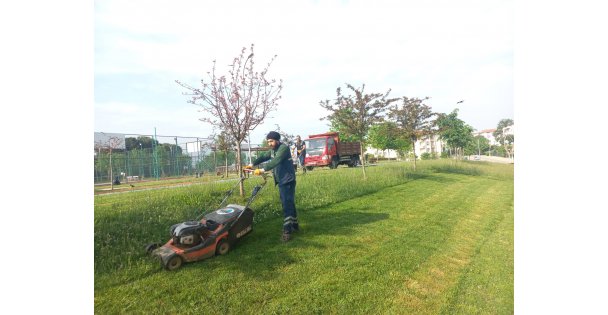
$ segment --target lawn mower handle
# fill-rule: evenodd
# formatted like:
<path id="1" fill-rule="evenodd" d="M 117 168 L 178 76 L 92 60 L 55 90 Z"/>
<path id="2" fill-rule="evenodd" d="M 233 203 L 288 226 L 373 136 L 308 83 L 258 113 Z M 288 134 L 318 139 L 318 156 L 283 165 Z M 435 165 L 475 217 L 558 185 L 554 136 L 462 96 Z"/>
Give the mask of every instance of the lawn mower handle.
<path id="1" fill-rule="evenodd" d="M 238 185 L 246 179 L 245 177 L 241 176 L 241 178 L 237 182 L 231 189 L 227 191 L 223 199 L 217 208 L 221 208 L 229 197 L 231 196 L 234 190 Z M 200 220 L 205 214 L 205 212 L 204 212 L 194 220 L 196 221 Z"/>
<path id="2" fill-rule="evenodd" d="M 245 207 L 247 209 L 257 195 L 260 190 L 266 185 L 268 176 L 264 173 L 262 176 L 264 180 L 262 184 L 258 185 L 255 186 L 252 192 L 251 196 L 248 201 Z"/>
<path id="3" fill-rule="evenodd" d="M 250 169 L 246 168 L 241 171 L 244 173 L 253 174 L 255 170 L 254 169 Z M 265 170 L 260 176 L 266 177 L 267 175 L 268 177 L 268 173 Z"/>

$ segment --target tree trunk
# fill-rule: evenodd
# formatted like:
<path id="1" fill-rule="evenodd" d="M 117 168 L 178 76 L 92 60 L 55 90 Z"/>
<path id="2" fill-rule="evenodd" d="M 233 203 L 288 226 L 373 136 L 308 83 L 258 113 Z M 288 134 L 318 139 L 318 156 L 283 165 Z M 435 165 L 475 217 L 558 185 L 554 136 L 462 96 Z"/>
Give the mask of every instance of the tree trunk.
<path id="1" fill-rule="evenodd" d="M 364 144 L 365 143 L 361 142 L 360 149 L 360 159 L 362 167 L 364 180 L 366 180 L 365 160 L 364 151 Z"/>
<path id="2" fill-rule="evenodd" d="M 237 175 L 240 179 L 242 175 L 241 167 L 242 169 L 241 160 L 241 142 L 240 142 L 238 143 L 237 144 L 237 148 L 236 167 Z M 244 191 L 244 182 L 240 180 L 239 189 L 241 198 L 242 196 L 243 198 L 245 194 Z"/>
<path id="3" fill-rule="evenodd" d="M 429 135 L 429 139 L 431 148 L 431 158 L 434 159 L 434 158 L 436 154 L 435 155 L 434 141 L 434 137 L 433 135 Z"/>
<path id="4" fill-rule="evenodd" d="M 417 160 L 415 148 L 415 141 L 412 141 L 412 145 L 414 158 L 414 171 L 416 171 L 416 160 Z"/>

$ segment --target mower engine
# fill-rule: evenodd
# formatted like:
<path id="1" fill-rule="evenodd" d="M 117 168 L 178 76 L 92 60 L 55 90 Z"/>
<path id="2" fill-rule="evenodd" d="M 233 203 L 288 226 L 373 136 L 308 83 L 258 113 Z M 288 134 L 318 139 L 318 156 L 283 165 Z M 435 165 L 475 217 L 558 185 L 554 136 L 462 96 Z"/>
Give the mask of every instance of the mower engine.
<path id="1" fill-rule="evenodd" d="M 171 231 L 172 238 L 175 245 L 190 246 L 194 246 L 200 244 L 203 239 L 202 236 L 203 232 L 208 229 L 206 225 L 198 221 L 188 221 L 172 226 Z"/>

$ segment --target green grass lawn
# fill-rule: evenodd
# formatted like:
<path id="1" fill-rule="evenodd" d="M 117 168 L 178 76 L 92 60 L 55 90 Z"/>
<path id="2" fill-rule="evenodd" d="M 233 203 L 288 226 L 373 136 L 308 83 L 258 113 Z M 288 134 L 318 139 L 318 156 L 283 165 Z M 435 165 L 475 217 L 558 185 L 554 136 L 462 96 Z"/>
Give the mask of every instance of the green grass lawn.
<path id="1" fill-rule="evenodd" d="M 199 177 L 189 176 L 174 178 L 163 178 L 158 180 L 151 178 L 143 180 L 127 181 L 123 180 L 120 185 L 112 185 L 109 183 L 102 183 L 94 185 L 94 191 L 95 195 L 99 194 L 119 192 L 131 192 L 137 190 L 154 189 L 160 187 L 173 187 L 196 184 L 203 184 L 223 179 L 223 176 L 205 174 L 207 175 Z M 234 178 L 238 177 L 234 174 L 230 174 Z"/>
<path id="2" fill-rule="evenodd" d="M 406 162 L 368 168 L 368 179 L 363 181 L 360 169 L 315 170 L 298 177 L 296 198 L 302 230 L 288 244 L 279 241 L 282 221 L 277 189 L 269 184 L 252 206 L 256 213 L 254 232 L 240 241 L 228 255 L 188 264 L 174 272 L 165 272 L 157 261 L 145 255 L 143 247 L 147 242 L 168 240 L 168 226 L 200 215 L 201 206 L 219 198 L 231 183 L 220 183 L 95 197 L 95 313 L 108 313 L 287 314 L 510 314 L 514 312 L 513 273 L 513 165 L 500 165 L 446 161 L 422 161 L 414 173 Z M 247 190 L 260 178 L 248 180 Z"/>

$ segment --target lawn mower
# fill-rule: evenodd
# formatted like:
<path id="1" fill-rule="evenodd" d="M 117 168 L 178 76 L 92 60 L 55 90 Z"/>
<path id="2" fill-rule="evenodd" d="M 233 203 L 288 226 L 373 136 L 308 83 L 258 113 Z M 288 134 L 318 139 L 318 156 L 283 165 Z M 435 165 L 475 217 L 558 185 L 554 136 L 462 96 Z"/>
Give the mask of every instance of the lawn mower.
<path id="1" fill-rule="evenodd" d="M 162 266 L 167 270 L 175 270 L 181 267 L 184 262 L 198 261 L 218 255 L 226 255 L 237 241 L 252 231 L 254 213 L 249 207 L 252 202 L 267 181 L 267 175 L 263 174 L 263 183 L 255 186 L 249 199 L 245 206 L 233 204 L 222 207 L 233 191 L 246 177 L 242 176 L 235 186 L 227 192 L 217 210 L 204 214 L 191 221 L 187 221 L 172 225 L 170 229 L 171 238 L 162 246 L 158 243 L 154 243 L 146 245 L 146 251 L 151 255 L 159 258 Z"/>

